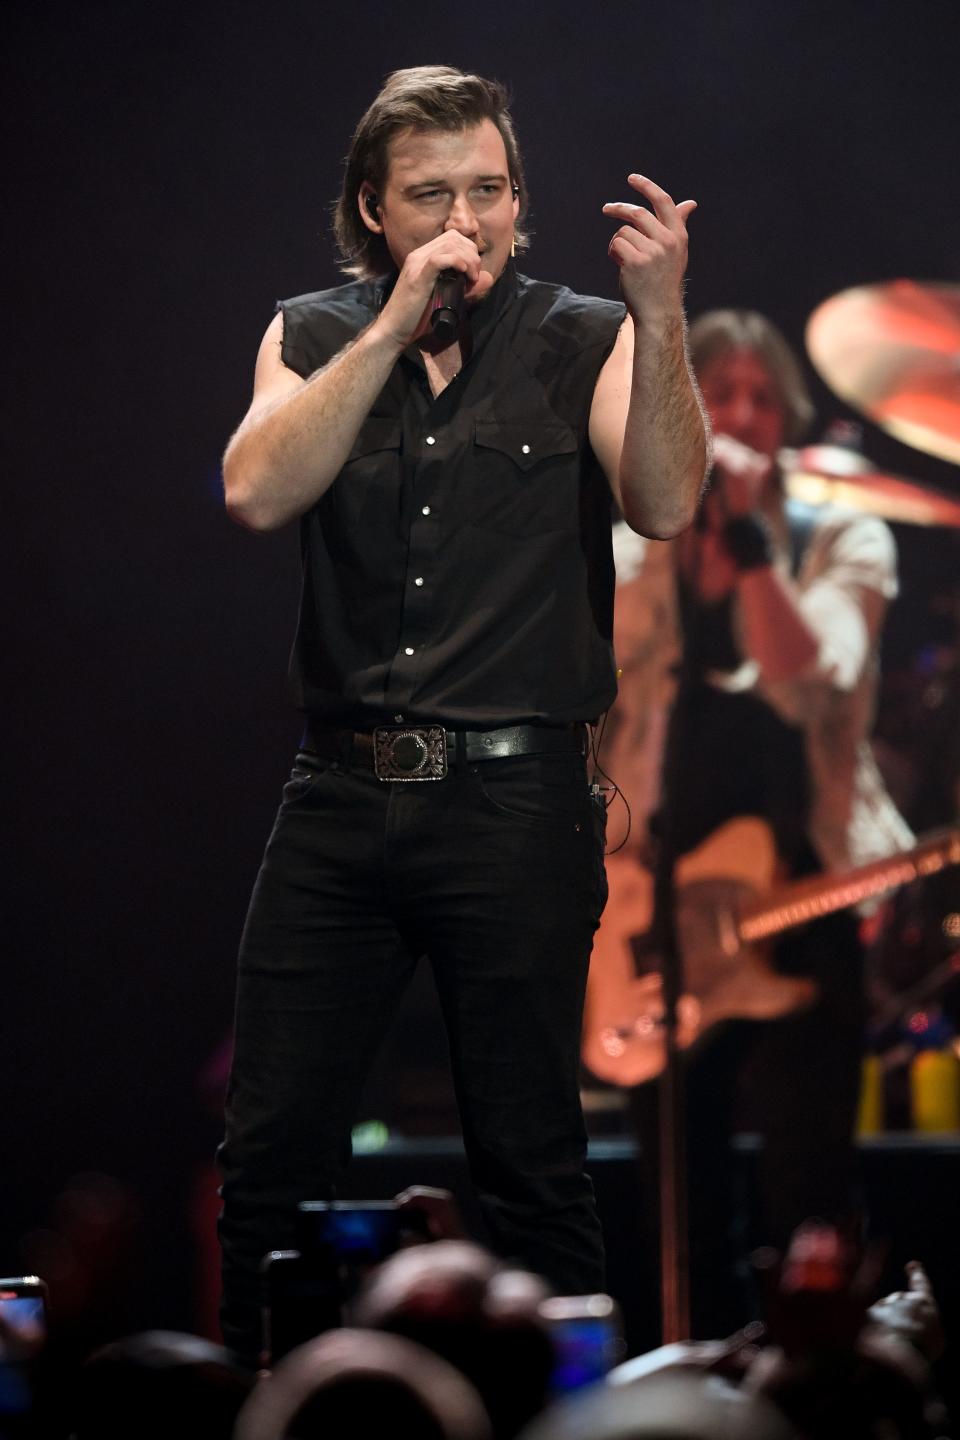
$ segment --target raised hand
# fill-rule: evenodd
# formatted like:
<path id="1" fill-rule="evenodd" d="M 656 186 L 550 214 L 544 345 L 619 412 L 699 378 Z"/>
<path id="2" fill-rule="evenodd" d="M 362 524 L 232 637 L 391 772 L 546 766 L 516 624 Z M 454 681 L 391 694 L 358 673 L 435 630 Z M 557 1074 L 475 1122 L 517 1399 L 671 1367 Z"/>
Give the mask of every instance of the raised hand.
<path id="1" fill-rule="evenodd" d="M 870 1321 L 888 1336 L 908 1341 L 929 1361 L 935 1361 L 944 1350 L 944 1333 L 938 1306 L 926 1271 L 919 1261 L 911 1261 L 906 1265 L 907 1289 L 889 1294 L 876 1302 L 867 1313 Z"/>
<path id="2" fill-rule="evenodd" d="M 603 205 L 603 214 L 623 222 L 610 241 L 608 252 L 619 267 L 622 293 L 629 312 L 636 323 L 658 323 L 678 315 L 682 305 L 682 284 L 687 262 L 687 221 L 697 204 L 691 199 L 676 204 L 668 193 L 649 178 L 633 173 L 627 177 L 629 185 L 653 206 L 652 211 L 641 204 L 626 202 L 611 202 Z"/>

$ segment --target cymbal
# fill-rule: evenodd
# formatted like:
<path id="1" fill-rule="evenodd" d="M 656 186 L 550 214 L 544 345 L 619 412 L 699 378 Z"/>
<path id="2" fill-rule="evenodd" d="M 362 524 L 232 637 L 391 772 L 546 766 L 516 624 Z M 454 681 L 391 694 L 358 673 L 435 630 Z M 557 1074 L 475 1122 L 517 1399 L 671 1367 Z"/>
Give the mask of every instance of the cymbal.
<path id="1" fill-rule="evenodd" d="M 891 521 L 926 526 L 960 527 L 960 500 L 902 477 L 880 473 L 863 457 L 845 447 L 823 444 L 781 452 L 779 457 L 788 496 L 814 505 L 831 504 L 872 514 Z"/>
<path id="2" fill-rule="evenodd" d="M 807 323 L 806 342 L 810 359 L 823 379 L 837 395 L 907 445 L 960 465 L 960 285 L 924 283 L 904 279 L 848 289 L 821 303 Z"/>

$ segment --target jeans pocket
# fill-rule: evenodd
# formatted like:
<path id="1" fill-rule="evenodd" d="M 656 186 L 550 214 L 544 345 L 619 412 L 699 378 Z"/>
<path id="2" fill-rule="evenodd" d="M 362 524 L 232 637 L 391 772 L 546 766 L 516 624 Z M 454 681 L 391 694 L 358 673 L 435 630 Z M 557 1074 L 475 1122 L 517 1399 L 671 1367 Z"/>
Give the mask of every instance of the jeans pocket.
<path id="1" fill-rule="evenodd" d="M 304 799 L 312 792 L 316 785 L 330 770 L 330 762 L 310 752 L 297 752 L 289 778 L 284 786 L 282 800 L 285 807 Z"/>
<path id="2" fill-rule="evenodd" d="M 579 828 L 587 823 L 587 789 L 584 763 L 581 757 L 568 755 L 544 755 L 519 757 L 481 763 L 474 771 L 476 786 L 488 808 L 506 817 L 529 824 L 567 824 Z"/>

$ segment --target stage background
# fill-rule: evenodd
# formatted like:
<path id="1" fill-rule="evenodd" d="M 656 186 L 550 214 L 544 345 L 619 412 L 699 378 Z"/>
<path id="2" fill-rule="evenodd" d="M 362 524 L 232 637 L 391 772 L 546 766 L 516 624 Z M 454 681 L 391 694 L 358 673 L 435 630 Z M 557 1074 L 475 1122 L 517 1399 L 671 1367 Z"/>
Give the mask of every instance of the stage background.
<path id="1" fill-rule="evenodd" d="M 732 303 L 763 309 L 800 345 L 805 318 L 824 297 L 855 283 L 897 277 L 960 279 L 958 21 L 952 1 L 808 3 L 761 0 L 445 5 L 278 3 L 87 4 L 12 4 L 4 15 L 6 366 L 2 436 L 7 551 L 5 750 L 12 786 L 5 868 L 9 889 L 0 998 L 4 1181 L 0 1206 L 0 1271 L 14 1271 L 79 1222 L 57 1196 L 78 1171 L 115 1176 L 139 1215 L 126 1314 L 141 1322 L 191 1323 L 189 1194 L 218 1133 L 201 1075 L 230 1030 L 233 959 L 250 887 L 299 730 L 284 680 L 298 594 L 296 531 L 254 538 L 223 517 L 218 459 L 249 398 L 256 347 L 278 297 L 338 283 L 328 219 L 352 125 L 390 68 L 441 61 L 499 76 L 511 86 L 533 203 L 530 274 L 604 296 L 617 293 L 602 202 L 626 195 L 625 173 L 638 168 L 700 207 L 690 223 L 689 312 Z M 905 587 L 887 636 L 890 665 L 908 665 L 932 640 L 931 594 L 958 568 L 954 537 L 898 529 Z M 866 449 L 877 463 L 960 493 L 957 471 L 866 428 Z M 849 413 L 817 385 L 821 420 Z"/>

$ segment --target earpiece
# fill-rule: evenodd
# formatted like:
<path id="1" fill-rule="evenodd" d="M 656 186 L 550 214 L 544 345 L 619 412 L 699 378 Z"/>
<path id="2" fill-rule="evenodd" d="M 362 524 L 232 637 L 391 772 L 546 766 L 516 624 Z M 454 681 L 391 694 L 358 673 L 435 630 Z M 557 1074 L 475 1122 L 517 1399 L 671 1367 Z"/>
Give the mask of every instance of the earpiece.
<path id="1" fill-rule="evenodd" d="M 379 223 L 378 202 L 378 197 L 371 192 L 367 192 L 365 199 L 366 207 L 369 214 L 373 220 Z"/>

